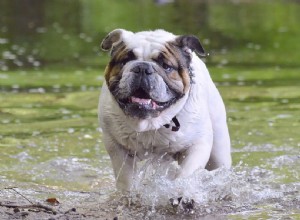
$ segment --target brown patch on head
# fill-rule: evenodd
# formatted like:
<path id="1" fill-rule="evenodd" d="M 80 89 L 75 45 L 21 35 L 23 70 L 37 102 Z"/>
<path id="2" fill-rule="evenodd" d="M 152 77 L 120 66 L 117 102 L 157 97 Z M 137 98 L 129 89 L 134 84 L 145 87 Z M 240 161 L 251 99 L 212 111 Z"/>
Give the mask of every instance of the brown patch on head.
<path id="1" fill-rule="evenodd" d="M 191 82 L 191 77 L 190 75 L 189 68 L 192 56 L 192 52 L 196 52 L 199 56 L 205 56 L 207 55 L 204 50 L 199 40 L 196 36 L 190 35 L 185 35 L 177 37 L 174 42 L 168 42 L 165 47 L 165 53 L 167 57 L 172 63 L 176 63 L 176 65 L 172 64 L 175 66 L 177 65 L 177 69 L 175 68 L 176 71 L 172 71 L 169 75 L 170 78 L 176 80 L 182 80 L 183 86 L 183 92 L 185 93 L 189 90 Z"/>
<path id="2" fill-rule="evenodd" d="M 120 43 L 112 48 L 111 53 L 111 59 L 107 66 L 105 70 L 105 79 L 109 88 L 113 82 L 115 82 L 119 79 L 121 78 L 122 69 L 125 63 L 136 58 L 132 51 L 128 49 L 124 43 L 125 42 L 120 42 Z"/>
<path id="3" fill-rule="evenodd" d="M 190 90 L 190 85 L 191 81 L 188 69 L 184 69 L 186 70 L 183 70 L 181 74 L 184 87 L 184 93 L 188 92 L 189 88 Z"/>
<path id="4" fill-rule="evenodd" d="M 169 79 L 178 81 L 182 81 L 183 85 L 183 90 L 179 92 L 183 93 L 187 93 L 190 87 L 190 82 L 191 82 L 189 73 L 190 57 L 185 55 L 184 53 L 181 49 L 181 48 L 177 46 L 174 42 L 170 42 L 165 45 L 165 50 L 162 51 L 163 59 L 163 64 L 161 65 L 168 65 L 173 68 L 172 69 L 167 75 Z"/>

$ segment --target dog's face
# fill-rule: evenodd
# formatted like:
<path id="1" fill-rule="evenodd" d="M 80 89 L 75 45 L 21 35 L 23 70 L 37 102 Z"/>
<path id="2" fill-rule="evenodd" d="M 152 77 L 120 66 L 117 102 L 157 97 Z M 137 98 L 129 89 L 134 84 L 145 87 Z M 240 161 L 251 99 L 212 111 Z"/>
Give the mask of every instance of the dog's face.
<path id="1" fill-rule="evenodd" d="M 144 32 L 134 33 L 121 29 L 117 29 L 108 34 L 101 44 L 102 50 L 111 50 L 111 59 L 105 70 L 105 79 L 108 87 L 111 93 L 125 114 L 132 117 L 143 119 L 157 117 L 164 111 L 169 108 L 185 95 L 189 91 L 191 82 L 190 64 L 191 60 L 191 54 L 194 50 L 200 55 L 204 55 L 204 51 L 198 39 L 193 36 L 176 36 L 170 33 L 160 30 L 149 32 Z"/>

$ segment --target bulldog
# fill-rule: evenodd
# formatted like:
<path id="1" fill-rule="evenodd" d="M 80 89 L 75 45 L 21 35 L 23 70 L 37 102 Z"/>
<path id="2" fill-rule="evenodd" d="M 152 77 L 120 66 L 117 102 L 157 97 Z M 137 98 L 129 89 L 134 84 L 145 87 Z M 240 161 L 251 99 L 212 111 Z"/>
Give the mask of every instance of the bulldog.
<path id="1" fill-rule="evenodd" d="M 130 191 L 136 171 L 136 163 L 149 157 L 169 160 L 171 158 L 177 161 L 179 166 L 175 178 L 185 178 L 190 176 L 198 169 L 206 169 L 211 170 L 221 167 L 231 168 L 231 160 L 230 139 L 226 119 L 226 111 L 221 97 L 210 76 L 206 67 L 199 57 L 206 56 L 205 52 L 198 38 L 192 35 L 185 35 L 177 36 L 164 30 L 146 31 L 134 33 L 123 29 L 116 29 L 109 33 L 101 43 L 101 48 L 105 51 L 110 51 L 111 58 L 105 70 L 105 80 L 102 87 L 99 104 L 99 119 L 103 134 L 103 142 L 112 162 L 117 188 L 123 191 Z"/>

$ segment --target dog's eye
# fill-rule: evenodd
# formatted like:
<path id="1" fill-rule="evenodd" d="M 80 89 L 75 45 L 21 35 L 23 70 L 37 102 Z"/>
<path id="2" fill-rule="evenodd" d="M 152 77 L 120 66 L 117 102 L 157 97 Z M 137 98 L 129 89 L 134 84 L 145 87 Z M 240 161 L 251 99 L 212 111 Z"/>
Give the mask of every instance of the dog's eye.
<path id="1" fill-rule="evenodd" d="M 168 72 L 170 72 L 174 70 L 175 69 L 171 66 L 163 62 L 162 65 L 163 69 L 167 71 Z"/>
<path id="2" fill-rule="evenodd" d="M 157 59 L 153 60 L 155 61 L 167 72 L 169 73 L 170 72 L 174 70 L 175 69 L 174 67 L 170 65 L 163 61 L 166 59 L 164 59 L 164 55 L 162 54 L 160 54 Z"/>
<path id="3" fill-rule="evenodd" d="M 120 60 L 119 63 L 122 67 L 128 63 L 128 62 L 133 60 L 136 59 L 136 58 L 133 52 L 131 51 L 129 51 L 127 55 L 124 59 Z"/>
<path id="4" fill-rule="evenodd" d="M 123 66 L 125 65 L 127 65 L 125 64 L 132 60 L 131 58 L 126 58 L 119 61 L 120 66 L 124 67 Z"/>
<path id="5" fill-rule="evenodd" d="M 122 60 L 120 63 L 121 66 L 127 65 L 125 64 L 130 60 L 125 59 L 127 60 Z"/>

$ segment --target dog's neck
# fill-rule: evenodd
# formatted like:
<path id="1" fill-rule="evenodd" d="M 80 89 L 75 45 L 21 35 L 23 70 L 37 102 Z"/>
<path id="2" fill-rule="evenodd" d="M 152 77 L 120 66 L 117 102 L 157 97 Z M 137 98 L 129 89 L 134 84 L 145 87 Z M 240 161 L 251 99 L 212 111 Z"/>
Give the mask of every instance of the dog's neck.
<path id="1" fill-rule="evenodd" d="M 176 132 L 177 131 L 180 129 L 180 124 L 176 116 L 176 115 L 172 118 L 172 122 L 173 122 L 175 126 L 172 126 L 171 130 Z M 188 67 L 188 68 L 190 79 L 190 83 L 193 84 L 196 82 L 193 79 L 194 75 L 195 77 L 193 70 L 191 66 Z M 169 128 L 171 126 L 170 123 L 168 124 L 163 125 L 167 128 Z"/>

